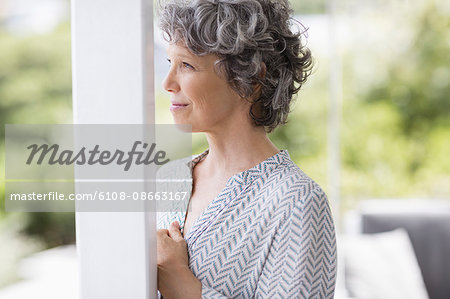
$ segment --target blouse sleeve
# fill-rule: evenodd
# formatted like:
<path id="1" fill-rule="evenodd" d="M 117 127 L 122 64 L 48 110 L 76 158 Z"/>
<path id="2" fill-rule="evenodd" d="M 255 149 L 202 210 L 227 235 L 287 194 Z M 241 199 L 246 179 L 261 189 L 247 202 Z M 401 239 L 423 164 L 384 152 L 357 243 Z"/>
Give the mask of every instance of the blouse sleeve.
<path id="1" fill-rule="evenodd" d="M 334 226 L 327 198 L 321 187 L 317 187 L 302 198 L 294 198 L 291 210 L 285 222 L 281 225 L 274 238 L 256 289 L 255 298 L 333 298 L 334 294 L 336 274 L 336 244 Z"/>

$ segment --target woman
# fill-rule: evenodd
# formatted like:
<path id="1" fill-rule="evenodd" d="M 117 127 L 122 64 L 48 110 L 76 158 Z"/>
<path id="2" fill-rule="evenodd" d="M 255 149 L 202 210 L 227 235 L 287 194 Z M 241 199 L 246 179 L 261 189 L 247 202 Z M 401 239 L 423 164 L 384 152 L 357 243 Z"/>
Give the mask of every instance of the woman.
<path id="1" fill-rule="evenodd" d="M 193 132 L 205 132 L 210 149 L 190 160 L 193 181 L 188 213 L 164 213 L 160 218 L 158 234 L 158 289 L 165 298 L 333 298 L 336 274 L 336 247 L 333 221 L 326 196 L 320 187 L 296 166 L 286 150 L 278 150 L 266 135 L 275 128 L 285 123 L 292 98 L 309 75 L 311 64 L 311 53 L 302 43 L 300 33 L 293 33 L 290 28 L 291 12 L 288 1 L 250 0 L 200 0 L 196 1 L 173 1 L 165 4 L 161 13 L 161 27 L 169 44 L 167 52 L 170 68 L 163 85 L 171 95 L 171 110 L 176 124 L 191 124 Z"/>

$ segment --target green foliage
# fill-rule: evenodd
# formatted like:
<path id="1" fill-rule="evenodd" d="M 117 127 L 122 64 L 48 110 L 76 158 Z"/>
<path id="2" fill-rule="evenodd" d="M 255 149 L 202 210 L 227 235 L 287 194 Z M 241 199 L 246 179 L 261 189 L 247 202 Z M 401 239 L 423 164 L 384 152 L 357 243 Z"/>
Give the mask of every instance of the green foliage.
<path id="1" fill-rule="evenodd" d="M 290 2 L 293 9 L 296 14 L 322 14 L 326 12 L 326 4 L 327 4 L 326 0 L 291 0 Z"/>
<path id="2" fill-rule="evenodd" d="M 450 24 L 449 11 L 437 8 L 444 2 L 430 0 L 411 8 L 408 13 L 396 11 L 394 15 L 384 14 L 383 18 L 396 18 L 396 31 L 411 36 L 403 39 L 404 43 L 398 43 L 391 37 L 386 37 L 383 44 L 346 51 L 344 63 L 344 96 L 342 142 L 342 193 L 350 206 L 359 199 L 369 197 L 405 197 L 448 198 L 450 194 L 450 165 L 447 152 L 450 147 L 450 43 Z M 369 65 L 371 70 L 368 76 L 360 78 L 354 70 L 356 65 Z M 361 60 L 361 51 L 367 56 Z M 385 51 L 390 47 L 397 51 Z"/>
<path id="3" fill-rule="evenodd" d="M 0 32 L 0 84 L 0 117 L 2 124 L 9 123 L 72 123 L 71 104 L 71 69 L 70 46 L 70 29 L 69 24 L 64 24 L 53 33 L 46 35 L 37 35 L 20 38 L 10 35 L 5 32 Z"/>
<path id="4" fill-rule="evenodd" d="M 49 34 L 20 37 L 11 35 L 0 30 L 0 119 L 2 128 L 0 132 L 0 146 L 2 157 L 0 164 L 0 181 L 4 181 L 4 125 L 18 123 L 40 123 L 44 124 L 59 123 L 72 123 L 71 98 L 71 67 L 70 44 L 70 23 L 65 23 Z M 42 239 L 49 247 L 74 242 L 74 213 L 27 213 L 20 219 L 25 219 L 25 225 L 22 231 Z M 4 213 L 4 186 L 3 182 L 0 186 L 0 219 L 6 217 L 13 217 L 14 215 Z"/>
<path id="5" fill-rule="evenodd" d="M 74 242 L 75 238 L 75 224 L 74 213 L 69 212 L 65 213 L 59 212 L 61 213 L 32 213 L 27 222 L 28 225 L 24 228 L 24 232 L 29 235 L 39 239 L 43 239 L 45 242 L 47 247 L 54 247 L 63 244 L 69 244 Z"/>
<path id="6" fill-rule="evenodd" d="M 406 48 L 402 54 L 397 57 L 389 67 L 388 76 L 381 82 L 368 91 L 366 99 L 370 102 L 388 102 L 397 110 L 401 119 L 401 127 L 403 132 L 409 136 L 422 138 L 438 125 L 443 124 L 449 125 L 450 105 L 450 43 L 450 16 L 446 12 L 439 9 L 434 1 L 429 1 L 416 19 L 415 36 L 412 45 Z"/>

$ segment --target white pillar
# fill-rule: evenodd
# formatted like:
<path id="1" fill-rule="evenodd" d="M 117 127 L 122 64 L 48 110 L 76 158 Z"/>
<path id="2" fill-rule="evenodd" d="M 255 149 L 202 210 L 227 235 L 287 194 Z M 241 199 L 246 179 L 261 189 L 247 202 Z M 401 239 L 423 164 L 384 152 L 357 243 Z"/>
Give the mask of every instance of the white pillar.
<path id="1" fill-rule="evenodd" d="M 154 123 L 153 44 L 153 25 L 152 0 L 72 0 L 72 51 L 74 123 L 85 124 L 139 124 Z M 121 299 L 127 298 L 140 299 L 154 298 L 156 293 L 156 258 L 154 254 L 155 238 L 153 213 L 135 212 L 78 212 L 76 218 L 78 263 L 79 267 L 79 289 L 81 298 L 86 299 L 114 298 Z"/>

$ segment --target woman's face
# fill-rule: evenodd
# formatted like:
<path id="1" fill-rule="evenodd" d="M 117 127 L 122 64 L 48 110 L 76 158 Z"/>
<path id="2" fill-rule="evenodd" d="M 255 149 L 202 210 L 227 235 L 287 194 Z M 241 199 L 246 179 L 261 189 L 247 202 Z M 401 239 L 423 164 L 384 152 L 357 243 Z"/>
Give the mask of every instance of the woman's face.
<path id="1" fill-rule="evenodd" d="M 229 85 L 225 80 L 215 72 L 214 64 L 218 59 L 217 55 L 210 54 L 203 56 L 198 56 L 193 54 L 185 47 L 175 44 L 170 44 L 167 50 L 168 58 L 170 65 L 170 69 L 163 83 L 164 89 L 171 93 L 171 105 L 170 109 L 176 124 L 191 124 L 193 132 L 210 132 L 224 130 L 236 127 L 237 123 L 241 123 L 248 120 L 248 112 L 250 108 L 249 102 L 241 98 Z"/>

